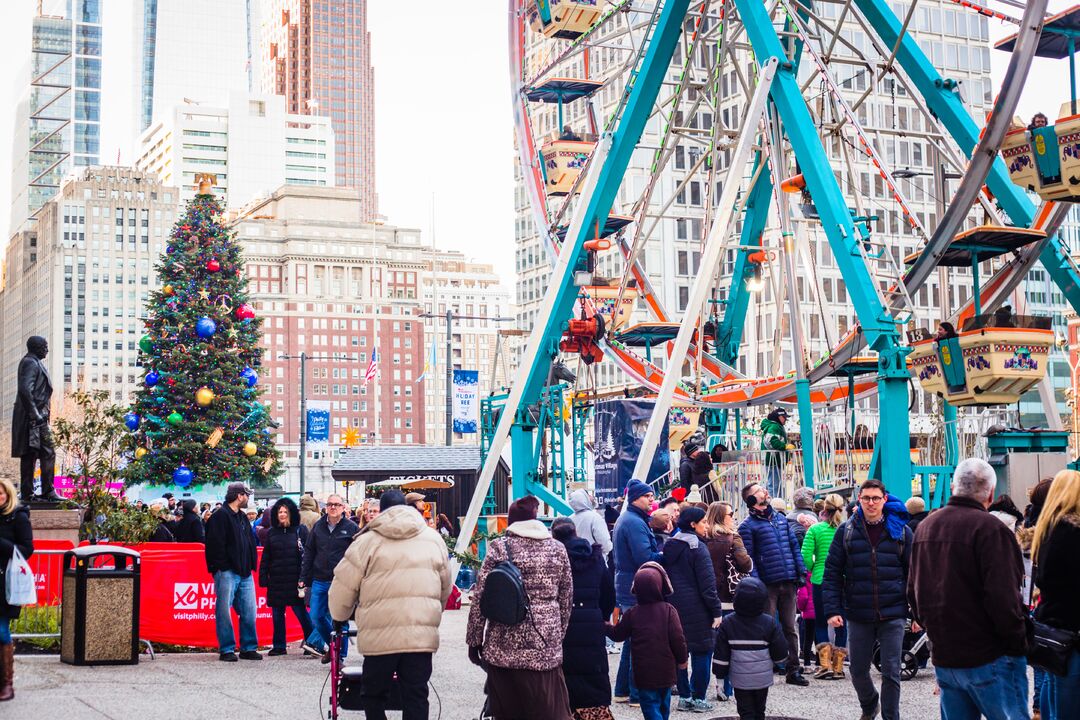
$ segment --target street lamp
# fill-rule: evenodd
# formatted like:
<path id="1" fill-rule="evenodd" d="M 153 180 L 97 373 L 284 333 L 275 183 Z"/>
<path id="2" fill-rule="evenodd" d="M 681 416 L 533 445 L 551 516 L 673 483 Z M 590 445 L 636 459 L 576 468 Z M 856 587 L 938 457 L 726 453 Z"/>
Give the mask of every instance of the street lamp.
<path id="1" fill-rule="evenodd" d="M 306 446 L 306 361 L 311 360 L 321 361 L 326 360 L 345 360 L 349 359 L 345 354 L 329 355 L 308 355 L 305 351 L 297 355 L 283 354 L 278 355 L 279 360 L 300 359 L 300 437 L 299 494 L 303 496 L 305 489 Z"/>
<path id="2" fill-rule="evenodd" d="M 446 341 L 446 366 L 445 381 L 446 387 L 445 410 L 445 446 L 452 446 L 452 374 L 453 370 L 452 357 L 452 329 L 454 320 L 479 320 L 495 322 L 507 322 L 515 320 L 510 317 L 497 317 L 455 314 L 452 309 L 448 309 L 444 315 L 438 315 L 430 313 L 423 313 L 418 316 L 422 318 L 443 319 L 447 322 Z"/>

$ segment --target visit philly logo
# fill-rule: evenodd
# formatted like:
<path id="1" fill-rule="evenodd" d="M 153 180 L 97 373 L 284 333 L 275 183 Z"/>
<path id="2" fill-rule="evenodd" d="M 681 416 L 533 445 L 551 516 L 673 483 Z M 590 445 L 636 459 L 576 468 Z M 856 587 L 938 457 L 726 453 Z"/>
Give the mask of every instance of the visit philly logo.
<path id="1" fill-rule="evenodd" d="M 207 608 L 213 603 L 214 599 L 212 595 L 213 585 L 208 583 L 179 583 L 174 583 L 174 610 L 198 610 Z"/>

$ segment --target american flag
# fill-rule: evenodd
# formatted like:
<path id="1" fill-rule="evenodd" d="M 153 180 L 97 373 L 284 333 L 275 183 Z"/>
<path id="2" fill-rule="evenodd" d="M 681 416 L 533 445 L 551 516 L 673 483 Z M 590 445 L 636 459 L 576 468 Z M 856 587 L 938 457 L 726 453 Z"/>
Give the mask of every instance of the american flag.
<path id="1" fill-rule="evenodd" d="M 374 349 L 367 369 L 365 375 L 364 385 L 365 385 L 376 377 L 378 373 L 378 353 L 377 349 Z"/>

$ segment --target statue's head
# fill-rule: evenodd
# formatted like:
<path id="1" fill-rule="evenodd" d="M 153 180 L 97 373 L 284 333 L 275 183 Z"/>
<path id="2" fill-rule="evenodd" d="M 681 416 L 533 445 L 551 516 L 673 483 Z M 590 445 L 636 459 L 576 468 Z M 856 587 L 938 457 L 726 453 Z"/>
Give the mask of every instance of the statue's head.
<path id="1" fill-rule="evenodd" d="M 48 350 L 48 344 L 46 339 L 40 336 L 32 336 L 27 341 L 27 350 L 41 359 L 43 359 L 47 356 Z"/>

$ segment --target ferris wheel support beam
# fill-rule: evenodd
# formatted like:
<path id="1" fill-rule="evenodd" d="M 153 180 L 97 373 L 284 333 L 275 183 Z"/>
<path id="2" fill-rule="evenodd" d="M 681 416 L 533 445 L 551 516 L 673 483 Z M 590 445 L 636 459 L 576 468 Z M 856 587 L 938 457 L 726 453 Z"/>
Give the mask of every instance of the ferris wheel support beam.
<path id="1" fill-rule="evenodd" d="M 569 506 L 537 481 L 535 445 L 529 440 L 533 423 L 525 408 L 539 401 L 549 374 L 550 363 L 557 354 L 560 339 L 577 301 L 579 290 L 574 281 L 575 271 L 585 260 L 584 246 L 596 227 L 606 222 L 622 180 L 658 95 L 680 35 L 690 0 L 667 0 L 658 16 L 614 129 L 600 140 L 586 174 L 578 207 L 554 265 L 550 280 L 497 426 L 457 540 L 455 551 L 461 553 L 467 549 L 504 448 L 512 435 L 512 493 L 515 500 L 531 492 L 535 493 L 559 512 L 569 513 Z M 520 50 L 517 37 L 521 0 L 509 0 L 509 31 L 512 47 Z M 515 104 L 520 101 L 514 84 Z"/>
<path id="2" fill-rule="evenodd" d="M 909 448 L 908 387 L 910 376 L 905 359 L 911 348 L 902 346 L 894 320 L 883 302 L 873 278 L 863 260 L 859 244 L 864 238 L 858 236 L 845 198 L 837 182 L 791 64 L 787 62 L 783 46 L 765 6 L 753 0 L 734 0 L 758 61 L 779 57 L 783 62 L 772 87 L 771 96 L 806 181 L 807 188 L 820 215 L 822 226 L 840 270 L 869 346 L 878 352 L 878 384 L 883 426 L 889 431 L 879 434 L 875 454 L 876 465 L 871 472 L 905 500 L 911 493 L 911 465 Z"/>
<path id="3" fill-rule="evenodd" d="M 663 380 L 657 396 L 632 476 L 638 479 L 646 479 L 667 420 L 670 407 L 698 320 L 707 299 L 712 282 L 712 272 L 699 272 L 692 283 L 685 312 L 671 350 Z M 730 173 L 741 173 L 750 159 L 758 129 L 759 122 L 764 116 L 770 90 L 778 74 L 779 58 L 771 57 L 763 61 L 759 77 L 759 84 L 746 108 L 742 133 L 728 167 Z M 734 180 L 725 183 L 720 199 L 717 217 L 711 228 L 702 252 L 700 268 L 712 268 L 718 265 L 736 210 L 740 184 Z"/>

